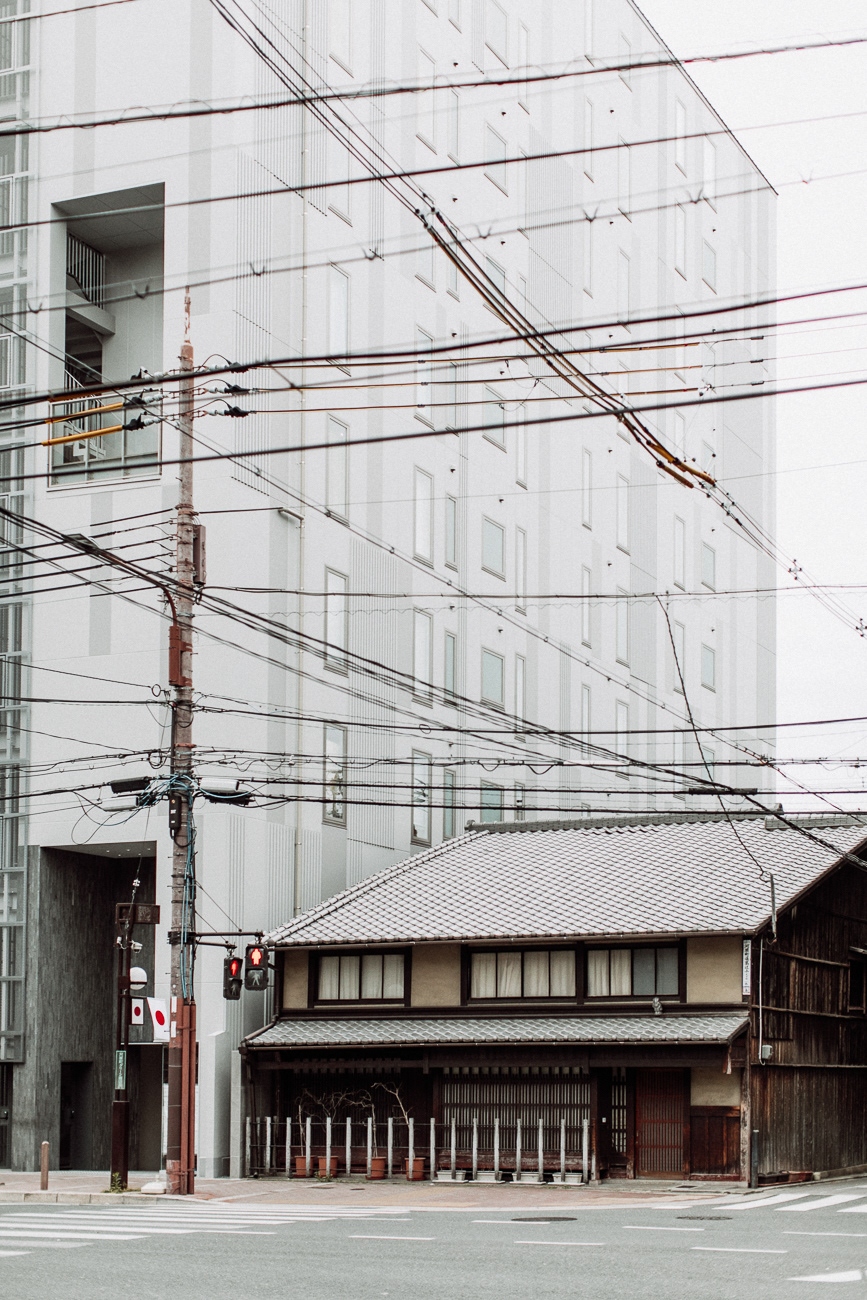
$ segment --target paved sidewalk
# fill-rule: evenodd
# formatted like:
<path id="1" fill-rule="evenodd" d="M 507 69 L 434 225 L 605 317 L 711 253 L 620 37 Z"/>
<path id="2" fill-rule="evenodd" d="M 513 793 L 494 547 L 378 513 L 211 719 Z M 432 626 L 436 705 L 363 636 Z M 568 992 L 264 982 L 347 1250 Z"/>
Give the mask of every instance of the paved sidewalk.
<path id="1" fill-rule="evenodd" d="M 408 1182 L 402 1179 L 372 1183 L 362 1178 L 327 1180 L 278 1177 L 253 1179 L 197 1179 L 195 1200 L 258 1205 L 313 1205 L 366 1204 L 372 1207 L 411 1206 L 419 1210 L 451 1210 L 489 1208 L 554 1208 L 602 1206 L 664 1198 L 690 1201 L 745 1191 L 744 1184 L 699 1182 L 695 1183 L 619 1180 L 585 1187 L 525 1180 L 519 1183 L 463 1182 Z M 52 1171 L 47 1192 L 39 1192 L 39 1173 L 0 1172 L 0 1201 L 78 1204 L 152 1203 L 166 1198 L 141 1193 L 138 1188 L 158 1177 L 156 1173 L 132 1172 L 127 1193 L 110 1194 L 108 1172 Z"/>

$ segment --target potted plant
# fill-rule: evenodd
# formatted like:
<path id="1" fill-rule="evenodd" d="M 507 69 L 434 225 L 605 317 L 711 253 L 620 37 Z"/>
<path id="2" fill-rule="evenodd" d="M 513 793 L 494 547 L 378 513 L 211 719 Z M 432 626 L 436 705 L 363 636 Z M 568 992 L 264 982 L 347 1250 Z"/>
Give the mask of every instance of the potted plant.
<path id="1" fill-rule="evenodd" d="M 371 1149 L 370 1170 L 368 1176 L 369 1180 L 384 1180 L 386 1173 L 386 1158 L 378 1154 L 376 1113 L 374 1099 L 368 1091 L 359 1095 L 357 1102 L 367 1116 L 368 1113 L 371 1123 L 372 1145 Z"/>
<path id="2" fill-rule="evenodd" d="M 411 1163 L 408 1154 L 404 1161 L 406 1178 L 411 1181 L 418 1181 L 424 1179 L 425 1161 L 424 1156 L 414 1156 Z M 409 1130 L 410 1116 L 403 1102 L 400 1085 L 393 1086 L 382 1083 L 376 1083 L 378 1087 L 393 1096 L 404 1122 Z"/>

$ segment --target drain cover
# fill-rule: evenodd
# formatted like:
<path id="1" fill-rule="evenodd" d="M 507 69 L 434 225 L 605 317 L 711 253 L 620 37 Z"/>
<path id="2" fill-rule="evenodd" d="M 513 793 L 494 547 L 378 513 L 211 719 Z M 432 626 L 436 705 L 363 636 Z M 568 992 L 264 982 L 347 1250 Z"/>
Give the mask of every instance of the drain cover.
<path id="1" fill-rule="evenodd" d="M 565 1222 L 573 1222 L 577 1221 L 577 1216 L 555 1216 L 533 1217 L 522 1216 L 515 1217 L 510 1221 L 517 1222 L 546 1223 Z"/>
<path id="2" fill-rule="evenodd" d="M 683 1218 L 690 1219 L 690 1222 L 701 1219 L 702 1223 L 728 1223 L 732 1218 L 731 1214 L 679 1214 L 678 1218 Z"/>

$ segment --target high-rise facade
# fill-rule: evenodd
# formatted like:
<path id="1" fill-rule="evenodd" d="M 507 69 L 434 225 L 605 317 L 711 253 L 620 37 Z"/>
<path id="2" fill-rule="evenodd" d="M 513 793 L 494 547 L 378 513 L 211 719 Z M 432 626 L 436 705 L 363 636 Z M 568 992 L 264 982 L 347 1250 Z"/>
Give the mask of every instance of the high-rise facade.
<path id="1" fill-rule="evenodd" d="M 109 781 L 168 771 L 167 619 L 161 591 L 81 549 L 88 540 L 170 582 L 177 481 L 177 363 L 189 298 L 189 332 L 198 366 L 236 367 L 197 383 L 195 501 L 208 552 L 194 655 L 196 770 L 206 785 L 237 778 L 254 797 L 246 807 L 197 801 L 198 927 L 214 945 L 199 948 L 199 1170 L 212 1175 L 239 1167 L 243 1096 L 237 1042 L 267 1015 L 267 995 L 223 1002 L 221 931 L 235 944 L 475 820 L 580 816 L 583 811 L 711 807 L 691 790 L 710 780 L 762 788 L 767 778 L 736 761 L 766 749 L 774 708 L 774 603 L 742 594 L 772 587 L 774 423 L 770 403 L 755 399 L 771 368 L 759 303 L 773 292 L 773 190 L 630 0 L 601 6 L 589 0 L 280 0 L 276 4 L 143 1 L 0 26 L 11 127 L 5 147 L 4 321 L 0 352 L 7 424 L 3 500 L 23 521 L 7 522 L 1 652 L 5 662 L 2 1043 L 8 1161 L 31 1168 L 46 1136 L 66 1165 L 105 1167 L 111 1082 L 113 910 L 137 878 L 164 918 L 143 951 L 155 997 L 168 994 L 170 851 L 165 802 L 138 811 L 110 793 Z M 135 1029 L 133 1163 L 152 1168 L 161 1154 L 162 1051 Z M 147 404 L 85 416 L 88 387 L 138 376 Z M 15 405 L 33 395 L 81 388 L 79 403 Z"/>

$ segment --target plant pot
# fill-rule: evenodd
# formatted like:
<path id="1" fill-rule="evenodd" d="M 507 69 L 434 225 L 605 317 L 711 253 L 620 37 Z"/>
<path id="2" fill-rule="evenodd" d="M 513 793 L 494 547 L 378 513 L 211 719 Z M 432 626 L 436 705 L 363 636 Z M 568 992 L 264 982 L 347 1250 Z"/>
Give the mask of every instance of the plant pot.
<path id="1" fill-rule="evenodd" d="M 330 1163 L 330 1172 L 328 1166 L 328 1161 L 326 1157 L 318 1157 L 318 1173 L 320 1178 L 325 1178 L 329 1177 L 333 1178 L 337 1176 L 338 1164 L 338 1156 L 332 1156 Z"/>
<path id="2" fill-rule="evenodd" d="M 424 1157 L 415 1157 L 412 1162 L 406 1157 L 405 1162 L 406 1178 L 410 1181 L 419 1181 L 424 1179 L 425 1161 Z"/>
<path id="3" fill-rule="evenodd" d="M 370 1180 L 380 1180 L 385 1178 L 386 1170 L 386 1157 L 373 1156 L 371 1159 L 371 1166 L 369 1176 Z"/>
<path id="4" fill-rule="evenodd" d="M 307 1176 L 307 1162 L 305 1156 L 295 1156 L 295 1177 L 303 1178 Z"/>

